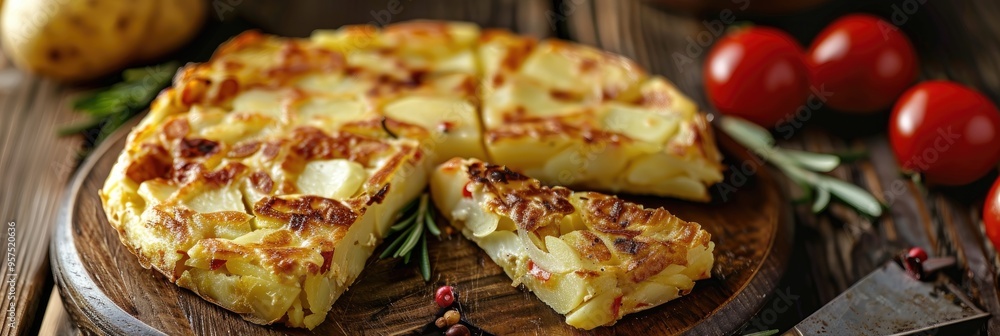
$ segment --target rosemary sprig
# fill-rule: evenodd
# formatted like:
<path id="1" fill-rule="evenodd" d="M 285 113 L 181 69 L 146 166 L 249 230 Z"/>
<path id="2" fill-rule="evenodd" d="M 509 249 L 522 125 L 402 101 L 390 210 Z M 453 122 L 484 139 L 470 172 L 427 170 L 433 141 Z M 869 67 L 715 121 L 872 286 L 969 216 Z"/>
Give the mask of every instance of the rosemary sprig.
<path id="1" fill-rule="evenodd" d="M 874 196 L 858 186 L 821 173 L 830 172 L 842 162 L 841 157 L 834 155 L 806 152 L 780 148 L 775 146 L 775 140 L 767 130 L 755 124 L 736 117 L 726 116 L 719 121 L 720 128 L 736 141 L 756 153 L 776 167 L 801 187 L 806 195 L 810 195 L 812 203 L 811 210 L 817 213 L 826 209 L 833 196 L 842 202 L 852 207 L 858 212 L 874 218 L 882 214 L 883 206 Z"/>
<path id="2" fill-rule="evenodd" d="M 79 98 L 73 104 L 73 108 L 90 116 L 90 120 L 83 123 L 62 128 L 59 132 L 60 137 L 87 132 L 97 127 L 98 131 L 94 144 L 99 143 L 135 115 L 147 108 L 158 93 L 168 85 L 179 66 L 179 62 L 169 62 L 158 65 L 124 70 L 122 74 L 122 81 Z"/>
<path id="3" fill-rule="evenodd" d="M 405 206 L 400 212 L 397 222 L 390 229 L 390 234 L 395 236 L 389 246 L 380 254 L 379 259 L 402 257 L 406 265 L 414 257 L 419 258 L 419 268 L 424 281 L 430 281 L 430 268 L 429 255 L 427 247 L 427 237 L 424 233 L 425 229 L 430 234 L 440 238 L 441 233 L 434 219 L 427 193 L 425 193 Z M 418 256 L 413 256 L 415 250 L 419 245 Z"/>

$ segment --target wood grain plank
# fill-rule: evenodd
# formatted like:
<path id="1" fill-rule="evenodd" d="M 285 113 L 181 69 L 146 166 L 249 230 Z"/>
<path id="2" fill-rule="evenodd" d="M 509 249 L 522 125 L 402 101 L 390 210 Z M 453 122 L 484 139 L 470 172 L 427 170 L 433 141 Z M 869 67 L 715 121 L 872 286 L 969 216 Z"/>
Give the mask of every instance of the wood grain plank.
<path id="1" fill-rule="evenodd" d="M 978 208 L 972 207 L 971 211 L 965 211 L 969 206 L 938 195 L 936 199 L 941 210 L 940 216 L 943 226 L 946 231 L 945 237 L 954 244 L 954 251 L 962 268 L 961 276 L 970 297 L 981 307 L 990 312 L 1000 311 L 1000 303 L 997 285 L 997 270 L 986 252 L 988 241 L 984 241 L 981 228 Z M 987 334 L 993 335 L 998 333 L 996 321 L 999 317 L 993 313 L 986 327 Z"/>
<path id="2" fill-rule="evenodd" d="M 57 288 L 53 287 L 51 291 L 39 331 L 37 335 L 44 336 L 61 336 L 76 335 L 80 333 L 78 329 L 73 324 L 71 319 L 65 309 Z"/>
<path id="3" fill-rule="evenodd" d="M 65 184 L 75 165 L 80 138 L 56 138 L 58 128 L 82 119 L 67 108 L 68 99 L 73 93 L 51 81 L 41 79 L 8 66 L 0 70 L 0 134 L 3 140 L 0 144 L 0 183 L 3 187 L 3 195 L 0 199 L 0 214 L 3 218 L 3 239 L 9 243 L 13 237 L 14 251 L 7 256 L 14 257 L 13 273 L 7 263 L 0 271 L 0 277 L 4 278 L 3 291 L 5 295 L 0 300 L 2 307 L 14 306 L 13 319 L 4 308 L 4 323 L 0 328 L 0 335 L 17 335 L 36 332 L 29 329 L 40 320 L 51 288 L 46 286 L 50 278 L 47 246 L 59 198 L 65 188 Z M 12 289 L 7 281 L 15 281 Z"/>

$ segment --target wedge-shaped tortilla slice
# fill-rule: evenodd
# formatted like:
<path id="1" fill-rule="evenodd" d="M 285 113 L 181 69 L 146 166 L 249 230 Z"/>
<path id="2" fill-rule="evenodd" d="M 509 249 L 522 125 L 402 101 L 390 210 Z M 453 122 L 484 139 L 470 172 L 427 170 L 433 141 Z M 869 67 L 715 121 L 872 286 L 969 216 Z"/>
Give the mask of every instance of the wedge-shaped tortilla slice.
<path id="1" fill-rule="evenodd" d="M 399 208 L 426 188 L 429 166 L 437 155 L 481 155 L 478 117 L 470 99 L 475 69 L 469 40 L 474 42 L 479 30 L 468 24 L 414 23 L 379 32 L 349 28 L 311 40 L 278 38 L 248 31 L 221 46 L 209 63 L 189 65 L 179 72 L 172 87 L 161 93 L 142 122 L 130 133 L 126 146 L 100 193 L 108 218 L 124 245 L 148 268 L 155 268 L 171 281 L 257 324 L 283 323 L 290 326 L 312 328 L 324 321 L 333 303 L 357 277 L 374 248 L 380 243 Z M 425 53 L 410 52 L 417 45 L 435 45 Z M 336 39 L 349 39 L 348 49 L 338 49 Z M 354 37 L 366 38 L 360 45 Z"/>
<path id="2" fill-rule="evenodd" d="M 379 139 L 343 132 L 327 132 L 307 127 L 297 128 L 283 135 L 228 143 L 201 138 L 191 126 L 196 115 L 171 116 L 165 127 L 138 130 L 138 134 L 149 135 L 124 152 L 100 194 L 107 214 L 125 246 L 148 268 L 153 267 L 171 281 L 257 324 L 282 322 L 290 326 L 311 328 L 324 321 L 333 303 L 362 271 L 366 261 L 382 238 L 399 208 L 423 189 L 427 174 L 416 141 Z"/>
<path id="3" fill-rule="evenodd" d="M 626 58 L 578 44 L 555 40 L 539 41 L 501 31 L 485 31 L 480 40 L 479 53 L 483 68 L 482 111 L 484 142 L 491 161 L 517 169 L 548 184 L 609 191 L 668 196 L 701 201 L 709 200 L 707 187 L 722 180 L 720 155 L 715 145 L 710 126 L 695 104 L 664 78 L 648 75 L 634 62 Z"/>
<path id="4" fill-rule="evenodd" d="M 433 199 L 440 211 L 467 237 L 479 245 L 512 278 L 514 286 L 522 284 L 557 312 L 566 316 L 566 323 L 578 328 L 587 329 L 613 324 L 627 314 L 651 308 L 689 293 L 697 280 L 708 278 L 714 261 L 714 244 L 699 224 L 681 220 L 662 208 L 650 209 L 614 197 L 592 192 L 574 192 L 562 187 L 544 187 L 539 182 L 504 167 L 475 160 L 453 159 L 439 166 L 432 175 L 431 184 Z"/>

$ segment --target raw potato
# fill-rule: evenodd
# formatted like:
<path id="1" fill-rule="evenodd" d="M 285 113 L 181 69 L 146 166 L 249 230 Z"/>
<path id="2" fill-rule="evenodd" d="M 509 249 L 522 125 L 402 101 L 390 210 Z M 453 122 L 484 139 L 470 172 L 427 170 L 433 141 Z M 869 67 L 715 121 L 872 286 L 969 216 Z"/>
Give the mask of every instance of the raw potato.
<path id="1" fill-rule="evenodd" d="M 80 81 L 97 77 L 121 68 L 128 64 L 136 44 L 142 42 L 148 20 L 152 13 L 154 1 L 95 0 L 91 1 L 69 0 L 7 0 L 0 22 L 4 46 L 9 56 L 18 67 L 65 81 Z"/>
<path id="2" fill-rule="evenodd" d="M 0 33 L 5 50 L 16 65 L 21 68 L 67 82 L 78 82 L 93 79 L 113 73 L 138 62 L 153 60 L 180 46 L 196 33 L 204 20 L 207 9 L 203 0 L 173 0 L 165 1 L 143 0 L 5 0 L 7 4 L 0 16 Z"/>
<path id="3" fill-rule="evenodd" d="M 198 31 L 207 14 L 207 7 L 204 0 L 159 0 L 155 2 L 153 13 L 144 40 L 149 41 L 155 41 L 155 43 L 140 43 L 136 45 L 137 49 L 135 57 L 138 62 L 152 61 L 180 47 L 191 39 Z"/>

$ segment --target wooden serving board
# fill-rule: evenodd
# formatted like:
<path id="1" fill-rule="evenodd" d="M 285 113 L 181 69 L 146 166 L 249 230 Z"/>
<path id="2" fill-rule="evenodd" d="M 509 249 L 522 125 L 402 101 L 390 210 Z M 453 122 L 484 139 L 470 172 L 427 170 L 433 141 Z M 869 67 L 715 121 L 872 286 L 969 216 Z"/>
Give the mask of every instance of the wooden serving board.
<path id="1" fill-rule="evenodd" d="M 720 335 L 734 332 L 754 315 L 772 292 L 784 270 L 791 244 L 792 231 L 788 205 L 776 180 L 766 168 L 760 168 L 739 187 L 740 178 L 730 179 L 737 191 L 729 193 L 726 202 L 717 194 L 709 205 L 649 197 L 624 197 L 651 206 L 663 206 L 685 220 L 700 222 L 716 242 L 716 262 L 712 278 L 698 282 L 691 294 L 643 312 L 627 316 L 612 327 L 603 327 L 587 332 L 568 327 L 560 316 L 525 289 L 510 286 L 511 280 L 480 249 L 457 233 L 441 241 L 429 240 L 432 280 L 424 283 L 415 268 L 398 260 L 379 260 L 374 255 L 358 279 L 335 304 L 325 323 L 311 331 L 274 326 L 255 325 L 172 284 L 155 271 L 142 268 L 135 257 L 124 248 L 105 216 L 97 194 L 124 144 L 126 127 L 97 148 L 75 177 L 58 216 L 57 229 L 51 247 L 54 274 L 69 313 L 82 330 L 96 334 L 241 335 L 314 334 L 319 335 L 425 333 L 437 330 L 431 325 L 440 309 L 433 303 L 433 290 L 444 284 L 455 286 L 464 323 L 494 334 L 623 334 L 627 335 L 680 333 Z M 726 137 L 719 138 L 729 164 L 757 163 L 744 150 Z"/>

